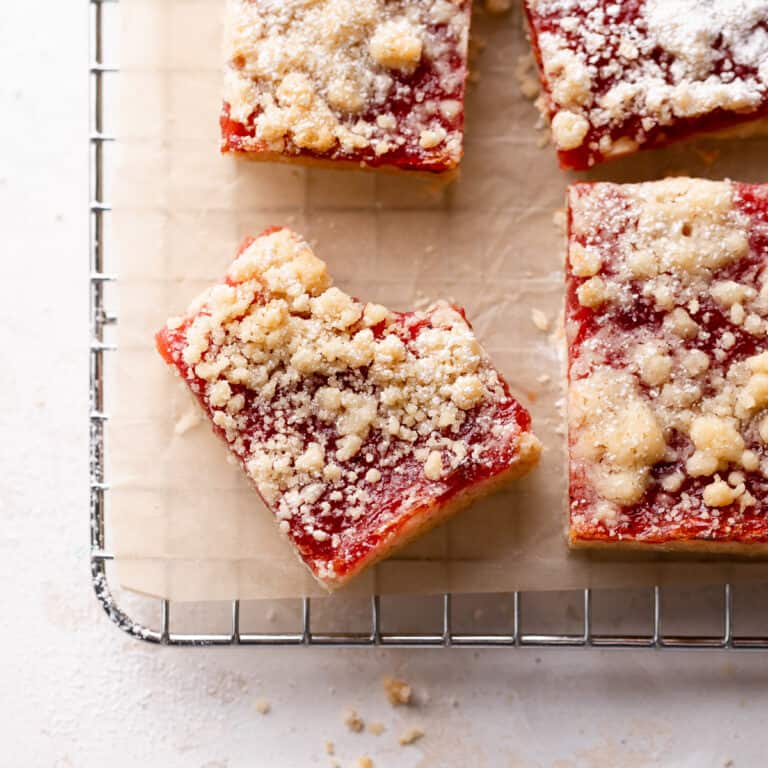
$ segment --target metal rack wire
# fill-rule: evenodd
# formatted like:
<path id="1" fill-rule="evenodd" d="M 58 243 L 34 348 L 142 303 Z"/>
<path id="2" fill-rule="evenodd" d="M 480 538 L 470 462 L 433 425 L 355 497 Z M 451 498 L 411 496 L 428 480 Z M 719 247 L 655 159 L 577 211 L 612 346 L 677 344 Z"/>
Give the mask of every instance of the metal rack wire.
<path id="1" fill-rule="evenodd" d="M 108 78 L 116 79 L 118 68 L 105 57 L 104 13 L 119 13 L 119 0 L 89 0 L 91 32 L 91 61 L 89 69 L 91 95 L 90 146 L 91 197 L 90 206 L 90 313 L 92 337 L 90 347 L 90 433 L 91 455 L 90 480 L 90 562 L 95 595 L 112 621 L 129 634 L 150 642 L 178 646 L 226 646 L 237 645 L 272 646 L 500 647 L 647 648 L 706 649 L 768 649 L 768 636 L 738 636 L 734 631 L 734 587 L 722 585 L 721 631 L 714 634 L 665 634 L 663 627 L 663 589 L 657 586 L 651 590 L 647 632 L 631 634 L 612 634 L 593 632 L 593 590 L 585 589 L 581 594 L 582 621 L 578 631 L 559 633 L 525 632 L 523 603 L 535 596 L 531 593 L 516 592 L 498 596 L 510 613 L 511 630 L 490 632 L 458 631 L 454 619 L 455 596 L 444 594 L 440 597 L 441 625 L 439 631 L 424 633 L 389 632 L 382 628 L 383 601 L 377 596 L 370 598 L 368 629 L 355 632 L 312 631 L 312 599 L 304 598 L 301 603 L 300 629 L 295 632 L 249 632 L 241 628 L 241 603 L 237 600 L 229 602 L 229 630 L 221 633 L 172 632 L 171 624 L 172 604 L 167 600 L 154 600 L 159 606 L 159 626 L 153 629 L 134 619 L 118 605 L 109 583 L 107 565 L 114 557 L 105 549 L 109 487 L 105 472 L 105 357 L 116 352 L 116 346 L 107 342 L 109 330 L 119 319 L 108 311 L 106 289 L 117 277 L 105 272 L 106 224 L 112 208 L 105 198 L 105 147 L 116 138 L 105 131 L 105 92 Z"/>

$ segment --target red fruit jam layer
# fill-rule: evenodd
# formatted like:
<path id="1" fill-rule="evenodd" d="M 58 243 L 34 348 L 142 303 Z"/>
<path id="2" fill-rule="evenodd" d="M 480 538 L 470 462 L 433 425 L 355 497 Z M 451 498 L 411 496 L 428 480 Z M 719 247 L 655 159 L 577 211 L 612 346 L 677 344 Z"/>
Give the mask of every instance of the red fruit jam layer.
<path id="1" fill-rule="evenodd" d="M 673 38 L 672 43 L 689 46 L 692 56 L 704 33 L 711 37 L 707 48 L 712 61 L 703 76 L 691 76 L 684 84 L 693 86 L 680 95 L 680 107 L 672 108 L 670 102 L 658 109 L 644 98 L 657 86 L 648 76 L 672 85 L 677 82 L 675 72 L 681 61 L 675 53 L 665 47 L 671 24 L 666 26 L 666 31 L 650 28 L 644 13 L 650 4 L 644 0 L 599 0 L 587 9 L 576 3 L 525 3 L 532 42 L 540 73 L 550 120 L 561 108 L 587 115 L 589 127 L 579 147 L 557 150 L 561 168 L 582 170 L 606 159 L 633 151 L 633 144 L 620 149 L 619 139 L 632 139 L 635 149 L 656 147 L 699 133 L 723 129 L 768 115 L 768 52 L 759 48 L 761 39 L 768 30 L 768 4 L 763 6 L 762 17 L 745 24 L 740 6 L 733 6 L 733 18 L 724 20 L 702 8 L 692 8 L 693 0 L 665 0 L 671 22 L 679 27 L 680 40 Z M 567 48 L 590 66 L 588 97 L 577 104 L 558 103 L 552 91 L 559 75 L 545 75 L 547 58 L 540 43 L 542 35 L 554 35 Z M 640 96 L 627 102 L 621 115 L 604 118 L 597 106 L 601 97 L 621 83 L 640 84 Z M 741 82 L 750 81 L 749 96 L 742 103 L 735 90 L 730 102 L 718 102 L 719 95 L 705 92 L 704 82 L 713 88 L 743 88 Z M 621 44 L 629 47 L 630 58 L 620 55 Z M 601 148 L 600 141 L 610 140 L 607 147 Z M 697 99 L 701 100 L 701 106 L 689 106 Z"/>
<path id="2" fill-rule="evenodd" d="M 663 387 L 669 383 L 699 386 L 700 399 L 680 406 L 701 413 L 701 402 L 718 395 L 718 389 L 731 366 L 767 351 L 764 305 L 753 305 L 763 325 L 748 332 L 743 321 L 738 324 L 708 290 L 715 283 L 729 281 L 754 290 L 758 303 L 768 264 L 768 186 L 722 182 L 716 185 L 730 189 L 735 222 L 744 224 L 742 234 L 748 246 L 743 255 L 713 270 L 703 270 L 694 303 L 675 296 L 675 309 L 683 307 L 699 329 L 694 338 L 671 337 L 665 325 L 670 310 L 662 308 L 648 289 L 648 279 L 622 280 L 643 209 L 633 198 L 634 190 L 654 185 L 576 184 L 569 189 L 569 253 L 575 244 L 600 251 L 603 264 L 595 276 L 575 276 L 570 261 L 566 269 L 566 325 L 570 389 L 591 375 L 597 367 L 606 366 L 618 372 L 634 372 L 640 398 L 652 407 L 664 399 Z M 729 480 L 731 489 L 742 483 L 748 494 L 720 507 L 704 503 L 705 488 L 715 480 L 712 474 L 692 477 L 686 467 L 695 447 L 686 430 L 671 428 L 665 435 L 667 454 L 652 464 L 646 489 L 636 503 L 621 505 L 607 519 L 598 511 L 606 500 L 597 489 L 590 463 L 574 453 L 581 434 L 572 420 L 570 432 L 570 504 L 571 540 L 575 543 L 626 542 L 663 545 L 698 541 L 735 544 L 768 543 L 768 447 L 757 429 L 764 412 L 757 411 L 739 422 L 745 450 L 753 453 L 747 469 L 737 462 L 720 466 L 716 477 Z M 709 368 L 696 379 L 686 380 L 676 364 L 666 384 L 648 384 L 638 372 L 636 352 L 638 339 L 663 342 L 675 362 L 692 349 L 706 354 Z M 597 276 L 606 286 L 620 286 L 620 300 L 610 299 L 598 307 L 583 306 L 578 289 Z M 685 233 L 698 226 L 695 214 L 681 204 L 678 222 L 667 220 L 667 227 Z M 607 422 L 621 418 L 611 408 L 607 392 L 603 419 Z M 661 480 L 674 476 L 681 481 L 665 489 Z M 574 232 L 576 218 L 580 218 L 582 231 Z M 714 183 L 683 180 L 694 185 Z M 666 234 L 657 227 L 655 237 Z M 665 196 L 648 196 L 658 202 Z M 583 231 L 586 219 L 589 231 Z"/>
<path id="3" fill-rule="evenodd" d="M 287 158 L 347 161 L 370 167 L 388 166 L 406 170 L 441 172 L 454 168 L 460 159 L 464 117 L 464 98 L 467 69 L 466 34 L 460 35 L 446 23 L 429 23 L 424 26 L 424 37 L 429 40 L 430 49 L 439 51 L 438 58 L 429 58 L 425 53 L 413 71 L 386 69 L 386 75 L 391 81 L 386 98 L 370 103 L 354 114 L 333 109 L 339 124 L 351 129 L 362 121 L 376 127 L 373 139 L 367 146 L 349 147 L 337 142 L 328 150 L 319 151 L 298 145 L 287 134 L 283 149 L 276 150 L 256 135 L 255 120 L 263 110 L 258 106 L 245 121 L 233 119 L 231 104 L 225 99 L 220 118 L 222 152 L 246 153 L 256 155 L 278 151 Z M 433 131 L 437 128 L 445 131 L 445 139 L 434 146 L 424 146 L 421 141 L 421 130 Z M 471 0 L 456 3 L 468 33 Z M 392 125 L 377 126 L 377 117 L 393 118 Z M 236 58 L 229 64 L 235 69 L 242 69 L 243 59 Z M 385 142 L 390 148 L 386 151 L 377 150 L 378 140 Z M 452 104 L 451 110 L 440 110 L 439 104 Z M 261 83 L 254 79 L 258 91 Z"/>
<path id="4" fill-rule="evenodd" d="M 321 479 L 313 495 L 284 514 L 285 491 L 265 500 L 301 556 L 318 578 L 329 583 L 342 580 L 372 557 L 394 545 L 405 528 L 423 517 L 509 471 L 519 457 L 520 436 L 530 431 L 530 415 L 510 394 L 506 383 L 484 360 L 480 365 L 496 384 L 495 393 L 467 412 L 458 430 L 447 426 L 440 431 L 450 445 L 460 446 L 466 458 L 436 480 L 427 478 L 422 450 L 434 432 L 407 443 L 373 427 L 355 455 L 345 460 L 333 460 L 333 448 L 339 437 L 338 422 L 318 417 L 316 410 L 303 407 L 309 402 L 315 402 L 318 391 L 331 386 L 344 394 L 380 396 L 380 388 L 371 381 L 368 367 L 350 369 L 330 375 L 311 374 L 278 389 L 267 399 L 260 390 L 230 383 L 230 398 L 242 397 L 238 424 L 231 431 L 212 423 L 214 431 L 224 439 L 258 489 L 258 481 L 248 469 L 249 459 L 272 438 L 289 435 L 305 444 L 318 443 L 327 446 L 325 462 L 333 462 L 341 469 L 341 478 L 329 483 Z M 166 361 L 177 369 L 211 419 L 215 416 L 211 401 L 211 381 L 200 377 L 194 366 L 183 360 L 194 320 L 212 312 L 207 303 L 195 312 L 161 330 L 156 337 L 157 349 Z M 418 359 L 416 344 L 421 336 L 435 327 L 433 320 L 449 307 L 445 305 L 420 313 L 389 313 L 387 319 L 370 327 L 375 343 L 392 334 L 402 341 L 408 352 Z M 237 323 L 275 298 L 267 288 L 263 290 L 228 323 Z M 363 327 L 360 320 L 347 330 L 350 338 Z M 372 470 L 378 475 L 372 483 L 366 480 Z M 452 307 L 462 322 L 466 324 L 462 311 Z M 237 282 L 228 277 L 224 284 L 236 287 Z M 241 253 L 256 241 L 248 240 Z"/>

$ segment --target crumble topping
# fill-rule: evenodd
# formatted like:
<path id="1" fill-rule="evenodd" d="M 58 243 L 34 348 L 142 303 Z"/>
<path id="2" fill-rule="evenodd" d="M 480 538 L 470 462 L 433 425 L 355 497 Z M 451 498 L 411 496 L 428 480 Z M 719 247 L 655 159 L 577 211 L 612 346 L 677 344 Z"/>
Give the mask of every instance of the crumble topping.
<path id="1" fill-rule="evenodd" d="M 673 516 L 694 513 L 717 523 L 718 509 L 736 505 L 742 512 L 768 491 L 768 442 L 768 343 L 768 239 L 750 246 L 751 233 L 768 236 L 768 222 L 752 220 L 739 200 L 739 184 L 677 178 L 652 183 L 629 185 L 600 184 L 572 186 L 569 253 L 571 305 L 568 338 L 579 340 L 571 352 L 569 411 L 573 471 L 584 474 L 597 499 L 577 498 L 571 504 L 577 519 L 590 516 L 618 536 L 629 519 L 623 509 L 640 503 L 653 490 L 656 505 L 648 514 Z"/>
<path id="2" fill-rule="evenodd" d="M 413 691 L 410 685 L 405 681 L 401 679 L 390 677 L 385 677 L 383 681 L 384 690 L 389 701 L 392 706 L 411 705 L 413 698 Z"/>
<path id="3" fill-rule="evenodd" d="M 467 51 L 470 3 L 465 0 L 289 0 L 278 4 L 262 0 L 229 0 L 225 42 L 227 61 L 225 96 L 230 118 L 253 129 L 254 138 L 272 152 L 305 151 L 353 156 L 367 150 L 380 157 L 407 145 L 458 160 L 461 153 L 461 115 Z M 437 77 L 440 89 L 433 88 Z"/>
<path id="4" fill-rule="evenodd" d="M 413 744 L 424 736 L 425 732 L 421 728 L 415 727 L 411 727 L 402 733 L 399 738 L 400 745 L 405 746 Z"/>
<path id="5" fill-rule="evenodd" d="M 372 538 L 397 515 L 449 497 L 454 487 L 464 488 L 512 467 L 519 452 L 538 454 L 538 443 L 526 429 L 528 417 L 510 395 L 459 310 L 441 301 L 424 312 L 399 314 L 377 304 L 363 304 L 332 285 L 325 266 L 304 241 L 288 230 L 279 228 L 247 244 L 230 268 L 225 282 L 206 291 L 193 304 L 185 320 L 174 319 L 164 332 L 172 341 L 168 353 L 277 518 L 280 527 L 309 557 L 308 562 L 321 579 L 333 580 L 337 553 L 352 559 L 361 534 L 357 521 L 373 528 Z"/>
<path id="6" fill-rule="evenodd" d="M 362 732 L 364 730 L 365 724 L 363 720 L 354 709 L 350 709 L 345 714 L 344 719 L 344 723 L 350 731 L 358 733 Z"/>
<path id="7" fill-rule="evenodd" d="M 768 100 L 768 0 L 618 0 L 526 0 L 548 92 L 544 104 L 551 118 L 554 143 L 562 151 L 588 148 L 588 165 L 598 158 L 632 152 L 674 123 L 699 118 L 719 110 L 740 115 L 759 111 Z"/>

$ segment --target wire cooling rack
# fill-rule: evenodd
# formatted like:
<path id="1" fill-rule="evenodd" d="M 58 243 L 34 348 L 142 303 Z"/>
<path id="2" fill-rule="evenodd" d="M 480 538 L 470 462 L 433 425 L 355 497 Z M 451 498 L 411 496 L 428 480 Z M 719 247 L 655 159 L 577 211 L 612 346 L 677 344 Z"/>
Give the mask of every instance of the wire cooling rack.
<path id="1" fill-rule="evenodd" d="M 244 604 L 235 599 L 217 607 L 228 613 L 219 632 L 174 631 L 171 618 L 172 604 L 167 600 L 140 598 L 159 613 L 156 629 L 136 619 L 120 606 L 110 584 L 108 566 L 114 557 L 106 550 L 109 488 L 105 472 L 105 388 L 107 356 L 117 354 L 116 345 L 108 343 L 111 329 L 119 319 L 108 310 L 109 287 L 117 278 L 105 270 L 111 207 L 105 196 L 109 147 L 115 140 L 105 124 L 112 89 L 116 89 L 119 70 L 105 55 L 106 40 L 111 37 L 119 15 L 119 0 L 89 0 L 91 29 L 90 98 L 90 305 L 92 338 L 90 346 L 90 434 L 91 456 L 90 479 L 90 562 L 95 595 L 112 621 L 129 634 L 149 642 L 180 646 L 213 646 L 252 645 L 256 646 L 535 647 L 723 649 L 768 649 L 768 626 L 745 635 L 734 632 L 734 615 L 742 619 L 741 609 L 734 610 L 737 588 L 726 584 L 709 591 L 709 602 L 714 604 L 714 626 L 700 631 L 700 622 L 680 621 L 691 595 L 670 595 L 673 589 L 654 587 L 641 598 L 640 628 L 632 631 L 600 631 L 596 606 L 602 604 L 606 590 L 586 590 L 568 593 L 566 611 L 555 611 L 547 594 L 516 592 L 491 596 L 441 595 L 431 599 L 432 628 L 405 631 L 387 628 L 398 609 L 385 607 L 393 599 L 374 596 L 364 606 L 357 605 L 356 628 L 322 629 L 313 618 L 313 600 L 305 597 L 298 606 L 295 631 L 250 631 L 242 617 Z M 497 618 L 504 618 L 494 629 L 482 629 L 477 626 L 489 600 L 493 600 Z M 635 589 L 634 597 L 615 592 L 609 603 L 614 614 L 638 597 Z M 531 631 L 527 624 L 544 624 L 548 631 Z M 754 593 L 752 603 L 744 613 L 749 618 L 755 615 Z M 472 620 L 468 623 L 463 619 L 468 607 Z M 314 613 L 323 613 L 323 606 L 315 604 Z M 184 612 L 184 607 L 174 607 L 174 615 Z"/>

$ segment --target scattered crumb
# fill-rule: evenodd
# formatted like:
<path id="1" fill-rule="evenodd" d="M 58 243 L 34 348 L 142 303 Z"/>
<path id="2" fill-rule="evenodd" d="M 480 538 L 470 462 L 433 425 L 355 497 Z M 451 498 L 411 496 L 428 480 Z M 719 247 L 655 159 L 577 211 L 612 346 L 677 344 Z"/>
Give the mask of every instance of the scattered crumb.
<path id="1" fill-rule="evenodd" d="M 545 332 L 549 329 L 550 323 L 549 319 L 543 311 L 537 308 L 533 308 L 531 311 L 531 319 L 535 327 L 540 331 Z"/>
<path id="2" fill-rule="evenodd" d="M 264 715 L 268 714 L 271 710 L 271 704 L 267 700 L 263 699 L 258 699 L 255 703 L 255 708 L 258 713 Z"/>
<path id="3" fill-rule="evenodd" d="M 487 46 L 487 41 L 480 35 L 473 33 L 469 41 L 468 59 L 471 61 L 478 56 Z"/>
<path id="4" fill-rule="evenodd" d="M 716 149 L 712 150 L 707 150 L 700 148 L 694 148 L 695 153 L 702 161 L 705 165 L 710 166 L 714 164 L 719 159 L 720 151 Z"/>
<path id="5" fill-rule="evenodd" d="M 551 377 L 547 374 L 542 374 L 537 377 L 537 383 L 544 385 L 549 383 L 551 381 Z"/>
<path id="6" fill-rule="evenodd" d="M 426 254 L 430 254 L 435 252 L 435 246 L 432 244 L 428 244 L 424 249 L 424 253 Z"/>
<path id="7" fill-rule="evenodd" d="M 416 309 L 424 309 L 431 303 L 429 297 L 425 295 L 421 290 L 417 290 L 413 304 Z"/>
<path id="8" fill-rule="evenodd" d="M 468 74 L 467 80 L 472 84 L 476 84 L 480 79 L 480 74 L 477 70 L 473 70 Z"/>
<path id="9" fill-rule="evenodd" d="M 536 142 L 536 146 L 541 149 L 547 146 L 550 142 L 551 137 L 549 133 L 542 133 L 538 138 Z"/>
<path id="10" fill-rule="evenodd" d="M 413 692 L 411 686 L 403 680 L 391 677 L 385 677 L 383 681 L 385 692 L 389 701 L 392 706 L 409 705 L 412 703 L 412 696 Z"/>
<path id="11" fill-rule="evenodd" d="M 386 729 L 383 723 L 377 722 L 372 722 L 367 724 L 367 730 L 371 733 L 377 736 L 382 734 Z"/>
<path id="12" fill-rule="evenodd" d="M 273 623 L 276 619 L 276 610 L 273 608 L 269 608 L 266 612 L 266 619 L 269 623 Z"/>
<path id="13" fill-rule="evenodd" d="M 561 309 L 554 324 L 552 332 L 549 337 L 549 343 L 555 347 L 563 360 L 565 359 L 566 350 L 565 337 L 565 320 L 564 309 Z"/>
<path id="14" fill-rule="evenodd" d="M 202 422 L 202 416 L 197 405 L 191 405 L 180 417 L 176 422 L 174 426 L 174 433 L 180 437 L 198 425 Z"/>
<path id="15" fill-rule="evenodd" d="M 510 10 L 512 4 L 512 0 L 485 0 L 484 5 L 486 11 L 492 14 L 499 14 L 504 13 Z"/>
<path id="16" fill-rule="evenodd" d="M 482 619 L 484 615 L 485 611 L 481 608 L 476 608 L 473 612 L 473 620 L 478 621 Z"/>
<path id="17" fill-rule="evenodd" d="M 358 733 L 364 730 L 365 723 L 354 709 L 349 709 L 345 715 L 344 722 L 350 731 Z"/>
<path id="18" fill-rule="evenodd" d="M 540 91 L 540 86 L 538 78 L 536 74 L 536 68 L 535 59 L 531 53 L 518 56 L 515 66 L 514 74 L 521 92 L 526 99 L 532 100 L 536 99 Z M 486 5 L 492 0 L 486 0 Z"/>
<path id="19" fill-rule="evenodd" d="M 555 227 L 560 234 L 565 234 L 567 225 L 567 218 L 565 209 L 556 209 L 553 214 L 552 218 L 552 222 Z"/>
<path id="20" fill-rule="evenodd" d="M 333 741 L 327 740 L 324 744 L 325 753 L 330 756 L 333 756 L 335 753 L 335 746 Z"/>
<path id="21" fill-rule="evenodd" d="M 424 736 L 424 731 L 419 728 L 409 728 L 409 729 L 402 733 L 399 739 L 399 743 L 404 746 L 413 744 Z"/>
<path id="22" fill-rule="evenodd" d="M 357 759 L 356 764 L 356 768 L 374 768 L 374 764 L 372 759 L 368 756 L 364 756 Z"/>

